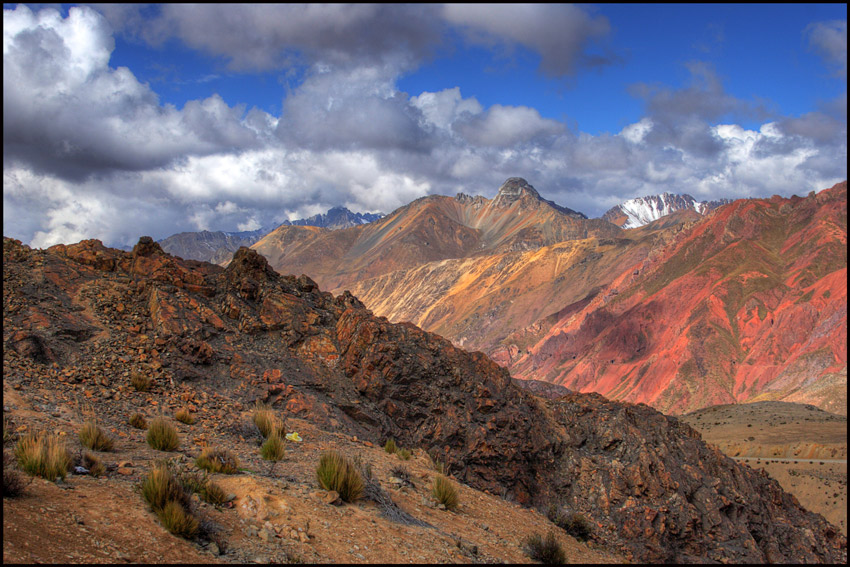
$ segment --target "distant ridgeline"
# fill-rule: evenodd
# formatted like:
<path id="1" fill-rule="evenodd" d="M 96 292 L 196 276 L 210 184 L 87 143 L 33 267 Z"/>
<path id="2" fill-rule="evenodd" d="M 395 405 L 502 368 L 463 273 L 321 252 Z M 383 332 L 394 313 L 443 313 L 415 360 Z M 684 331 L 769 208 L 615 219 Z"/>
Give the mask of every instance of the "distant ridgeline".
<path id="1" fill-rule="evenodd" d="M 313 226 L 336 230 L 369 223 L 382 218 L 383 214 L 369 213 L 354 213 L 344 207 L 334 207 L 324 214 L 318 214 L 305 219 L 290 221 L 286 220 L 274 227 L 267 227 L 252 231 L 229 232 L 215 231 L 182 232 L 158 241 L 164 251 L 182 258 L 206 261 L 216 264 L 225 264 L 229 262 L 234 252 L 242 246 L 249 247 L 264 236 L 280 226 Z"/>

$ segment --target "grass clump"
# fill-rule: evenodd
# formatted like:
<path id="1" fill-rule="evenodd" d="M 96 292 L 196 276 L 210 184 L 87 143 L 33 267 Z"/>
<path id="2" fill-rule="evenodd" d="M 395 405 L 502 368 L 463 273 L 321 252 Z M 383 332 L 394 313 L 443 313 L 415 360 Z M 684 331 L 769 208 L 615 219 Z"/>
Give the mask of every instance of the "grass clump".
<path id="1" fill-rule="evenodd" d="M 185 409 L 179 409 L 175 414 L 175 419 L 187 425 L 191 425 L 195 423 L 195 419 L 193 415 L 189 411 Z"/>
<path id="2" fill-rule="evenodd" d="M 200 522 L 192 510 L 190 497 L 191 491 L 197 491 L 203 498 L 209 491 L 210 483 L 206 475 L 175 473 L 167 463 L 161 461 L 156 463 L 150 472 L 143 480 L 140 486 L 140 490 L 142 495 L 162 524 L 170 533 L 188 539 L 193 537 L 199 532 Z"/>
<path id="3" fill-rule="evenodd" d="M 435 478 L 432 484 L 431 494 L 438 502 L 444 505 L 446 509 L 453 510 L 457 508 L 459 502 L 459 498 L 457 490 L 448 478 L 439 473 Z"/>
<path id="4" fill-rule="evenodd" d="M 157 462 L 150 472 L 143 480 L 141 484 L 141 493 L 144 499 L 154 511 L 161 510 L 170 501 L 174 501 L 188 508 L 189 497 L 181 482 L 165 462 Z"/>
<path id="5" fill-rule="evenodd" d="M 536 533 L 528 537 L 524 542 L 526 554 L 532 559 L 545 564 L 566 564 L 567 560 L 566 555 L 556 538 L 553 532 L 549 532 L 544 538 L 540 534 Z"/>
<path id="6" fill-rule="evenodd" d="M 578 512 L 574 512 L 563 514 L 555 505 L 551 505 L 547 512 L 547 516 L 549 520 L 575 538 L 580 541 L 586 541 L 591 539 L 593 534 L 593 524 L 584 516 Z"/>
<path id="7" fill-rule="evenodd" d="M 106 469 L 103 463 L 96 455 L 87 452 L 83 454 L 82 462 L 82 466 L 87 469 L 92 476 L 99 477 L 106 473 Z"/>
<path id="8" fill-rule="evenodd" d="M 411 457 L 411 453 L 409 450 L 405 449 L 399 449 L 396 453 L 397 456 L 402 460 L 409 460 Z"/>
<path id="9" fill-rule="evenodd" d="M 110 437 L 93 421 L 87 421 L 79 433 L 79 438 L 82 445 L 89 449 L 97 451 L 112 451 L 114 446 L 114 440 Z"/>
<path id="10" fill-rule="evenodd" d="M 153 383 L 153 379 L 146 376 L 137 371 L 131 371 L 130 376 L 130 380 L 131 384 L 136 391 L 143 392 L 148 392 L 151 388 Z"/>
<path id="11" fill-rule="evenodd" d="M 198 520 L 189 512 L 178 503 L 174 501 L 168 501 L 162 509 L 156 511 L 156 514 L 162 524 L 170 533 L 183 538 L 190 539 L 197 533 L 199 524 Z"/>
<path id="12" fill-rule="evenodd" d="M 276 432 L 282 440 L 285 436 L 285 426 L 277 417 L 273 409 L 266 404 L 257 403 L 252 415 L 252 420 L 264 438 L 268 438 L 272 432 Z"/>
<path id="13" fill-rule="evenodd" d="M 237 457 L 231 451 L 206 447 L 196 459 L 195 464 L 200 468 L 215 473 L 234 474 L 239 472 L 239 462 Z"/>
<path id="14" fill-rule="evenodd" d="M 336 491 L 345 502 L 354 502 L 363 495 L 364 483 L 361 473 L 353 463 L 336 451 L 327 451 L 321 455 L 319 465 L 317 469 L 317 478 L 321 487 L 327 490 Z"/>
<path id="15" fill-rule="evenodd" d="M 260 453 L 263 459 L 268 461 L 275 462 L 282 460 L 285 453 L 285 445 L 283 440 L 279 434 L 275 431 L 272 431 L 271 433 L 263 443 L 260 448 Z"/>
<path id="16" fill-rule="evenodd" d="M 397 452 L 398 448 L 394 438 L 389 438 L 384 445 L 384 449 L 387 453 L 392 454 Z"/>
<path id="17" fill-rule="evenodd" d="M 132 427 L 143 430 L 147 429 L 148 425 L 146 419 L 139 413 L 133 413 L 129 419 L 129 423 Z"/>
<path id="18" fill-rule="evenodd" d="M 162 417 L 157 417 L 150 422 L 147 434 L 147 442 L 153 449 L 163 451 L 172 451 L 178 448 L 180 443 L 176 429 Z"/>
<path id="19" fill-rule="evenodd" d="M 53 482 L 58 478 L 65 478 L 72 465 L 72 459 L 71 454 L 57 435 L 36 434 L 30 433 L 20 438 L 15 449 L 15 455 L 21 469 L 33 476 L 39 476 Z"/>
<path id="20" fill-rule="evenodd" d="M 185 492 L 190 493 L 195 492 L 204 500 L 209 503 L 215 505 L 221 505 L 227 501 L 227 493 L 217 484 L 212 481 L 206 471 L 191 472 L 183 472 L 179 474 L 179 480 Z"/>

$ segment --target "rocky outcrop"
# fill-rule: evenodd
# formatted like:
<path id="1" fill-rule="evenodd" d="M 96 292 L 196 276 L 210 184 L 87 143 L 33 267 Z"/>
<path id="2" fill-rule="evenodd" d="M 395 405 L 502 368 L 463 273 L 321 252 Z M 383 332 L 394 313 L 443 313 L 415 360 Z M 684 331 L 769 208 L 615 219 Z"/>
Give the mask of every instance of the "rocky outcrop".
<path id="1" fill-rule="evenodd" d="M 598 396 L 574 393 L 548 401 L 516 388 L 507 372 L 481 353 L 468 353 L 409 324 L 394 324 L 372 315 L 353 295 L 322 292 L 310 278 L 278 275 L 257 252 L 241 248 L 227 269 L 171 257 L 145 238 L 131 253 L 103 248 L 95 241 L 41 251 L 4 239 L 4 353 L 4 372 L 18 380 L 72 380 L 84 383 L 88 394 L 103 401 L 114 395 L 105 385 L 127 366 L 153 376 L 161 386 L 201 381 L 247 405 L 260 400 L 333 431 L 339 431 L 378 444 L 393 435 L 403 446 L 425 448 L 448 465 L 457 479 L 477 488 L 510 496 L 525 504 L 545 507 L 554 502 L 593 520 L 596 537 L 615 545 L 637 561 L 846 562 L 846 540 L 822 518 L 804 510 L 771 480 L 707 447 L 692 429 L 645 406 L 609 402 Z"/>

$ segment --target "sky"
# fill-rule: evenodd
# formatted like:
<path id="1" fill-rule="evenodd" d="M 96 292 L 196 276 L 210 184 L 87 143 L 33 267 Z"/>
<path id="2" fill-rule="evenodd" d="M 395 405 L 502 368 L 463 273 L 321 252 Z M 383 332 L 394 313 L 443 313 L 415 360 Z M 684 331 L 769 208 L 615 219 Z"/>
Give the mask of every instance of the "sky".
<path id="1" fill-rule="evenodd" d="M 595 218 L 626 199 L 669 192 L 690 194 L 699 200 L 800 195 L 827 188 L 847 178 L 847 37 L 845 4 L 570 5 L 562 4 L 387 4 L 3 5 L 3 234 L 38 248 L 95 237 L 110 246 L 131 246 L 144 234 L 159 239 L 188 230 L 256 230 L 344 206 L 356 212 L 389 212 L 425 195 L 463 193 L 493 197 L 507 177 L 524 177 L 545 198 Z"/>

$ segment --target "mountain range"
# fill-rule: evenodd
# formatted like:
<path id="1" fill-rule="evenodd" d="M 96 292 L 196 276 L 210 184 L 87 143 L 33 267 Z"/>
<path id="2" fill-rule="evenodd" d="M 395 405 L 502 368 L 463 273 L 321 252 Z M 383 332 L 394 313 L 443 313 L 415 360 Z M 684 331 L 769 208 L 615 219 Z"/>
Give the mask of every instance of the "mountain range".
<path id="1" fill-rule="evenodd" d="M 846 182 L 804 198 L 743 199 L 720 206 L 685 207 L 638 228 L 624 229 L 602 219 L 592 219 L 546 200 L 522 178 L 506 180 L 494 198 L 433 196 L 419 199 L 370 224 L 332 232 L 306 227 L 280 227 L 252 245 L 281 273 L 306 274 L 333 293 L 349 290 L 376 314 L 392 321 L 407 321 L 448 338 L 457 346 L 485 352 L 520 378 L 544 380 L 622 400 L 648 403 L 665 412 L 684 413 L 714 404 L 764 400 L 801 401 L 846 414 Z"/>
<path id="2" fill-rule="evenodd" d="M 185 232 L 175 234 L 159 241 L 164 251 L 186 259 L 205 261 L 217 264 L 227 264 L 238 247 L 251 245 L 277 227 L 268 227 L 250 231 L 229 232 L 221 231 L 209 231 Z M 285 220 L 278 226 L 313 226 L 336 230 L 373 222 L 383 216 L 382 214 L 368 213 L 354 213 L 344 207 L 334 207 L 326 212 L 293 221 Z"/>
<path id="3" fill-rule="evenodd" d="M 239 410 L 263 401 L 296 422 L 309 424 L 319 444 L 345 439 L 348 452 L 360 454 L 392 437 L 402 446 L 426 451 L 452 471 L 453 481 L 543 510 L 565 510 L 585 516 L 595 540 L 637 562 L 846 562 L 846 539 L 822 517 L 805 510 L 772 479 L 723 455 L 684 422 L 643 405 L 610 401 L 598 395 L 568 392 L 554 399 L 540 398 L 515 385 L 507 371 L 482 354 L 462 351 L 447 340 L 406 323 L 394 324 L 371 313 L 354 295 L 325 293 L 307 276 L 280 275 L 255 250 L 240 248 L 226 268 L 167 255 L 151 238 L 143 237 L 130 253 L 108 248 L 95 239 L 38 251 L 4 238 L 4 392 L 15 392 L 19 430 L 82 424 L 82 411 L 95 414 L 105 429 L 123 433 L 122 446 L 143 446 L 127 427 L 127 412 L 188 406 L 216 418 L 185 430 L 188 447 L 179 453 L 226 443 L 247 454 L 258 450 L 240 422 Z M 464 234 L 499 251 L 564 232 L 585 233 L 584 239 L 605 239 L 593 233 L 597 224 L 573 226 L 570 215 L 552 216 L 552 226 L 533 228 L 514 218 L 521 207 L 545 207 L 522 193 L 501 208 L 481 199 L 477 212 L 520 229 L 507 238 L 457 228 L 457 246 L 463 250 Z M 293 508 L 328 506 L 306 496 L 316 489 L 294 471 L 304 450 L 288 448 L 285 478 L 256 470 L 240 471 L 231 483 L 251 485 L 268 476 L 278 492 L 267 499 L 285 501 L 282 518 L 265 515 L 268 527 L 289 517 Z M 369 521 L 368 505 L 352 504 L 332 516 L 353 532 Z M 440 221 L 438 211 L 466 211 L 459 200 L 416 204 L 426 220 Z M 154 392 L 133 391 L 131 372 L 150 378 L 156 385 Z M 115 490 L 127 483 L 118 471 L 99 481 L 103 490 Z M 384 236 L 387 245 L 403 247 L 404 237 L 394 242 L 386 230 L 365 225 L 372 237 Z M 131 494 L 122 504 L 134 512 L 144 505 L 140 496 Z M 236 510 L 220 510 L 214 517 L 238 525 Z M 238 513 L 243 520 L 254 516 L 243 496 Z M 142 468 L 153 458 L 138 447 Z M 422 514 L 419 506 L 408 505 L 408 514 Z M 443 537 L 434 529 L 426 537 Z M 313 546 L 306 533 L 301 542 Z"/>

